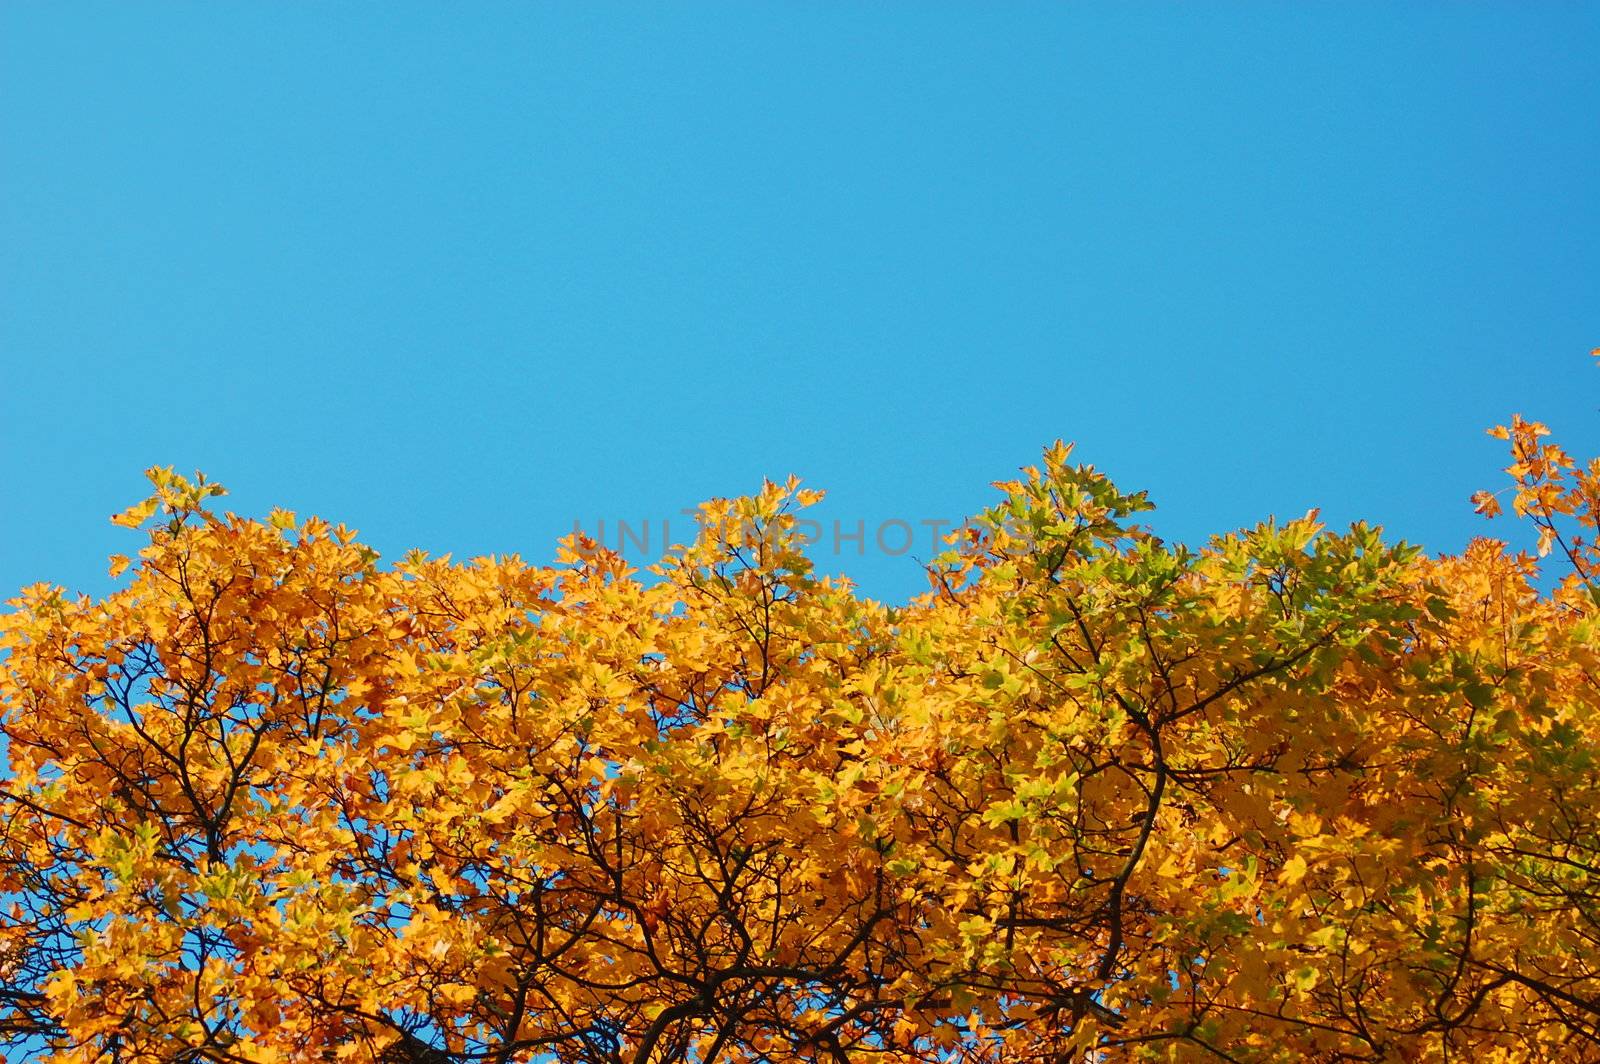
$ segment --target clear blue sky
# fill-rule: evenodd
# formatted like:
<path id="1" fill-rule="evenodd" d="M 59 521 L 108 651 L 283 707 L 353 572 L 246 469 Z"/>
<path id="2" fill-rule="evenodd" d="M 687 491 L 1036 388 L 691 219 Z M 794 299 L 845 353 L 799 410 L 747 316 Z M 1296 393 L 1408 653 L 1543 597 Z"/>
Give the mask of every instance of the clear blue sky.
<path id="1" fill-rule="evenodd" d="M 382 551 L 512 552 L 543 560 L 574 521 L 669 519 L 683 506 L 793 472 L 830 492 L 826 521 L 959 518 L 1055 436 L 1158 502 L 1157 529 L 1182 540 L 1319 505 L 1334 522 L 1366 516 L 1439 552 L 1485 529 L 1466 502 L 1505 462 L 1483 428 L 1517 410 L 1547 420 L 1578 450 L 1600 452 L 1600 246 L 1600 4 L 1194 5 L 609 5 L 11 4 L 0 8 L 0 590 L 43 579 L 103 592 L 105 554 L 138 545 L 106 516 L 141 496 L 145 465 L 197 466 L 230 486 L 242 513 L 280 505 L 349 522 Z M 896 599 L 923 586 L 911 557 L 835 557 L 825 542 L 824 567 L 855 572 L 870 593 Z"/>

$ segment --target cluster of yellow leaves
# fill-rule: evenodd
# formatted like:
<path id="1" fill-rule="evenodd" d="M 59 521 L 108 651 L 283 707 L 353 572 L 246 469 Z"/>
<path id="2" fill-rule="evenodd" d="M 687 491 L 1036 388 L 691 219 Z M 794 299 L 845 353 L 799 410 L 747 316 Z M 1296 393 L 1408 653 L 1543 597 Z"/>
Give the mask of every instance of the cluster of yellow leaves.
<path id="1" fill-rule="evenodd" d="M 6 765 L 0 787 L 0 1036 L 34 1058 L 67 1062 L 486 1061 L 1600 1061 L 1600 808 L 1593 538 L 1597 481 L 1520 420 L 1511 427 L 1517 507 L 1571 562 L 1567 578 L 1542 592 L 1536 560 L 1484 539 L 1458 557 L 1430 558 L 1360 525 L 1333 534 L 1311 516 L 1218 537 L 1199 551 L 1164 544 L 1133 521 L 1147 506 L 1056 446 L 953 538 L 922 599 L 892 610 L 814 574 L 794 512 L 817 498 L 792 482 L 705 506 L 698 538 L 643 575 L 590 541 L 569 540 L 556 567 L 411 555 L 386 567 L 346 529 L 276 510 L 264 523 L 208 510 L 216 486 L 154 470 L 154 495 L 116 520 L 149 532 L 121 590 L 101 602 L 33 586 L 0 619 L 0 708 Z"/>

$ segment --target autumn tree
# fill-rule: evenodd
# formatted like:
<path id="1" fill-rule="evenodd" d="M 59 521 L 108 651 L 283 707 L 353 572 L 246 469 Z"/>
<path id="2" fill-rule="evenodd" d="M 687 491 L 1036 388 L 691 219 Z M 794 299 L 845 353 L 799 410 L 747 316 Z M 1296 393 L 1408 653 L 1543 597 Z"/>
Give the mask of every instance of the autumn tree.
<path id="1" fill-rule="evenodd" d="M 1197 550 L 1164 543 L 1138 521 L 1149 506 L 1056 446 L 954 536 L 923 597 L 892 610 L 816 573 L 794 515 L 817 498 L 792 482 L 704 506 L 697 538 L 642 575 L 594 542 L 571 539 L 556 566 L 411 555 L 387 566 L 348 529 L 278 511 L 262 522 L 215 511 L 216 485 L 153 469 L 151 498 L 116 519 L 146 536 L 115 593 L 98 601 L 39 584 L 0 618 L 0 726 L 5 746 L 0 837 L 0 1033 L 22 1058 L 67 1062 L 960 1061 L 1600 1061 L 1600 786 L 1595 583 L 1600 463 L 1582 467 L 1520 419 L 1502 432 L 1513 448 L 1511 507 L 1537 531 L 1534 554 L 1482 538 L 1457 557 L 1431 557 L 1360 525 L 1335 533 L 1310 516 L 1220 536 Z"/>

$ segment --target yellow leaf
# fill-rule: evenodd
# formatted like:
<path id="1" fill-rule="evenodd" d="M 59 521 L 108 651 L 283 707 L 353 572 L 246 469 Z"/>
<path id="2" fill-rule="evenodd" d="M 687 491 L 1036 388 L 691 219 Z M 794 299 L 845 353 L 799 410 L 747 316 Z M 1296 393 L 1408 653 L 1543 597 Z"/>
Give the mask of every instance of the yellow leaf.
<path id="1" fill-rule="evenodd" d="M 155 497 L 151 497 L 111 517 L 112 523 L 129 528 L 137 528 L 155 512 L 159 503 Z"/>

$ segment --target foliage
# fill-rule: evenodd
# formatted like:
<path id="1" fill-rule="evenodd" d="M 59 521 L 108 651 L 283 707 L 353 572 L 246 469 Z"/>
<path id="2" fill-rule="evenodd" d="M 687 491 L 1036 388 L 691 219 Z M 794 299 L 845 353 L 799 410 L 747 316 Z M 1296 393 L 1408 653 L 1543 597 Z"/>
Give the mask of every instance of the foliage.
<path id="1" fill-rule="evenodd" d="M 1520 419 L 1509 428 L 1516 508 L 1567 571 L 1557 584 L 1534 557 L 1482 539 L 1458 557 L 1430 558 L 1361 524 L 1335 534 L 1311 516 L 1221 536 L 1195 551 L 1163 543 L 1135 520 L 1149 505 L 1055 447 L 953 538 L 921 599 L 891 610 L 813 572 L 794 514 L 817 497 L 792 482 L 704 506 L 698 537 L 643 577 L 590 541 L 571 539 L 556 567 L 411 555 L 387 567 L 346 528 L 278 511 L 262 522 L 212 511 L 216 486 L 153 469 L 154 495 L 116 520 L 148 531 L 120 590 L 100 602 L 35 585 L 0 620 L 0 708 L 8 763 L 0 792 L 0 1031 L 20 1052 L 55 1061 L 1136 1061 L 1600 1061 L 1600 796 L 1594 541 L 1600 465 L 1582 469 Z"/>

